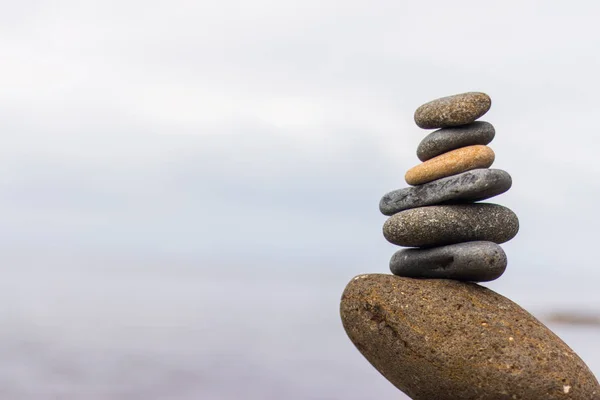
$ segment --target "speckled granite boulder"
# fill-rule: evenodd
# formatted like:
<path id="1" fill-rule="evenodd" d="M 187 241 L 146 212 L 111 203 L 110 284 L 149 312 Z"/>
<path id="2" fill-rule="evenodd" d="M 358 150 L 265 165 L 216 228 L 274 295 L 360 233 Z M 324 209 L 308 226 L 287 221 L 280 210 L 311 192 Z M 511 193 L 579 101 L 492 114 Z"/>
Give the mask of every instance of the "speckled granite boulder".
<path id="1" fill-rule="evenodd" d="M 417 278 L 451 279 L 463 281 L 484 282 L 495 280 L 503 274 L 507 265 L 507 256 L 501 247 L 493 242 L 479 241 L 474 241 L 426 249 L 404 249 L 397 252 L 392 256 L 390 263 L 390 269 L 392 273 L 399 276 Z"/>
<path id="2" fill-rule="evenodd" d="M 427 103 L 419 107 L 414 114 L 414 120 L 419 127 L 426 129 L 443 128 L 468 124 L 473 122 L 485 114 L 491 108 L 491 99 L 487 94 L 478 92 L 470 92 L 461 94 L 440 98 Z"/>
<path id="3" fill-rule="evenodd" d="M 474 145 L 487 145 L 495 138 L 495 130 L 491 123 L 481 121 L 477 121 L 470 124 L 461 126 L 440 129 L 433 132 L 426 136 L 420 143 L 417 149 L 417 156 L 421 161 L 425 161 L 444 153 L 453 150 L 463 147 Z"/>
<path id="4" fill-rule="evenodd" d="M 600 400 L 600 387 L 597 380 L 582 360 L 558 337 L 526 311 L 508 299 L 490 290 L 475 284 L 446 280 L 419 280 L 388 275 L 373 274 L 355 277 L 347 286 L 342 297 L 340 311 L 343 325 L 350 339 L 371 364 L 399 389 L 415 400 Z"/>
<path id="5" fill-rule="evenodd" d="M 384 223 L 383 234 L 388 241 L 399 246 L 414 247 L 431 247 L 471 241 L 489 241 L 500 244 L 512 239 L 517 233 L 519 228 L 519 222 L 517 217 L 509 208 L 494 204 L 484 203 L 461 205 L 440 205 L 417 208 L 403 211 L 393 215 Z"/>
<path id="6" fill-rule="evenodd" d="M 494 163 L 495 155 L 492 149 L 483 145 L 473 145 L 453 150 L 428 160 L 412 168 L 406 172 L 405 177 L 406 182 L 410 185 L 419 185 L 474 169 L 490 167 Z"/>
<path id="7" fill-rule="evenodd" d="M 469 171 L 416 186 L 396 190 L 384 195 L 379 204 L 380 211 L 385 215 L 390 216 L 398 212 L 408 209 L 451 202 L 467 202 L 478 201 L 490 198 L 505 192 L 510 189 L 512 182 L 511 176 L 507 172 L 497 169 L 488 169 L 484 168 Z"/>

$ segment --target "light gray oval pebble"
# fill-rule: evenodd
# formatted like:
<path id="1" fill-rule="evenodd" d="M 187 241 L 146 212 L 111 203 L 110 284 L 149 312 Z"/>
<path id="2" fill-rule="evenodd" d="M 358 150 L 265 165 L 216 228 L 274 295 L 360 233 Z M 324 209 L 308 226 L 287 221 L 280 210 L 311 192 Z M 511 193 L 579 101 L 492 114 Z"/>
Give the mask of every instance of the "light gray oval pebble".
<path id="1" fill-rule="evenodd" d="M 492 242 L 484 241 L 474 241 L 426 249 L 403 249 L 394 254 L 390 262 L 390 269 L 393 274 L 400 276 L 416 278 L 454 279 L 452 280 L 481 282 L 495 280 L 503 274 L 507 265 L 507 256 L 500 246 Z"/>
<path id="2" fill-rule="evenodd" d="M 472 170 L 448 177 L 439 179 L 425 184 L 405 188 L 393 191 L 384 195 L 379 204 L 380 211 L 385 215 L 390 216 L 401 211 L 414 208 L 451 202 L 458 202 L 477 201 L 487 199 L 505 192 L 510 189 L 512 182 L 511 176 L 503 170 L 486 168 Z"/>
<path id="3" fill-rule="evenodd" d="M 469 92 L 437 99 L 422 105 L 415 111 L 414 118 L 417 125 L 422 128 L 427 129 L 435 129 L 468 124 L 473 122 L 485 114 L 491 108 L 491 99 L 487 94 L 479 92 Z"/>
<path id="4" fill-rule="evenodd" d="M 412 247 L 432 247 L 472 241 L 491 241 L 495 243 L 503 243 L 511 239 L 518 233 L 519 223 L 517 216 L 508 208 L 496 204 L 480 203 L 461 205 L 437 205 L 406 210 L 393 215 L 384 223 L 383 234 L 388 241 L 399 246 Z"/>
<path id="5" fill-rule="evenodd" d="M 488 145 L 494 138 L 495 134 L 495 130 L 492 124 L 484 121 L 477 121 L 470 124 L 461 126 L 441 129 L 435 131 L 426 136 L 420 143 L 417 149 L 417 155 L 420 160 L 425 161 L 449 151 L 468 146 L 475 145 Z"/>

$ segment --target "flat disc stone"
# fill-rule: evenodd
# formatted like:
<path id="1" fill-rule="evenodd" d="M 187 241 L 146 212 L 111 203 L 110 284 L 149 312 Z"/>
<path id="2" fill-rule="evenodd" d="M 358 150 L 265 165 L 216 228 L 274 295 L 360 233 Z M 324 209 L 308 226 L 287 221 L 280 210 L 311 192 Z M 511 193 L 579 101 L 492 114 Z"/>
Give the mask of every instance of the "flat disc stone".
<path id="1" fill-rule="evenodd" d="M 393 274 L 406 277 L 419 278 L 453 279 L 453 280 L 482 282 L 495 280 L 503 274 L 507 265 L 507 256 L 500 246 L 492 242 L 480 241 L 474 241 L 427 249 L 404 249 L 395 253 L 390 262 L 390 269 Z"/>
<path id="2" fill-rule="evenodd" d="M 429 134 L 422 140 L 417 149 L 417 156 L 422 161 L 426 161 L 439 155 L 458 148 L 474 145 L 487 145 L 495 138 L 495 130 L 491 123 L 481 121 L 477 121 L 470 124 L 456 127 L 439 129 Z"/>
<path id="3" fill-rule="evenodd" d="M 555 334 L 519 305 L 491 290 L 475 284 L 441 279 L 414 279 L 382 274 L 368 274 L 355 277 L 348 283 L 341 298 L 340 315 L 346 333 L 361 354 L 389 381 L 413 400 L 600 400 L 600 386 L 594 375 L 578 355 Z"/>
<path id="4" fill-rule="evenodd" d="M 491 108 L 491 99 L 487 94 L 479 92 L 469 92 L 461 94 L 440 98 L 427 103 L 419 107 L 414 114 L 414 120 L 419 127 L 426 129 L 444 128 L 454 126 L 465 125 L 473 122 L 485 114 Z"/>
<path id="5" fill-rule="evenodd" d="M 480 203 L 461 205 L 440 205 L 423 207 L 406 210 L 393 215 L 384 223 L 383 234 L 388 241 L 399 246 L 414 247 L 432 247 L 472 241 L 489 241 L 500 244 L 512 239 L 517 233 L 519 228 L 519 222 L 517 216 L 508 208 L 496 204 Z"/>
<path id="6" fill-rule="evenodd" d="M 419 185 L 474 169 L 490 167 L 494 163 L 495 155 L 492 149 L 483 145 L 474 145 L 457 149 L 450 151 L 428 160 L 412 168 L 406 172 L 405 177 L 406 182 L 410 185 Z"/>
<path id="7" fill-rule="evenodd" d="M 417 186 L 409 187 L 393 191 L 384 195 L 379 204 L 380 211 L 385 215 L 390 216 L 398 212 L 408 209 L 450 202 L 458 202 L 477 201 L 487 199 L 505 192 L 510 189 L 512 182 L 511 176 L 503 170 L 482 168 L 469 171 Z"/>

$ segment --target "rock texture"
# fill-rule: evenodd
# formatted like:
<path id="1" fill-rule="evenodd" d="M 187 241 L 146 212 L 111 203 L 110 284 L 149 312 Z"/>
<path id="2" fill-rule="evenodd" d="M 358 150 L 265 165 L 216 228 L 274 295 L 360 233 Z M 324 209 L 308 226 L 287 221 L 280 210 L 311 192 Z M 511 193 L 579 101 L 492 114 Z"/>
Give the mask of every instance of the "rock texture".
<path id="1" fill-rule="evenodd" d="M 600 386 L 588 367 L 564 342 L 526 311 L 508 299 L 490 290 L 474 284 L 447 280 L 419 280 L 388 275 L 373 274 L 355 277 L 347 286 L 343 294 L 340 309 L 343 325 L 350 339 L 371 364 L 399 389 L 415 400 L 600 400 Z"/>
<path id="2" fill-rule="evenodd" d="M 384 195 L 379 204 L 380 211 L 385 215 L 392 215 L 403 210 L 437 204 L 455 202 L 477 201 L 487 199 L 505 192 L 510 189 L 512 182 L 510 175 L 505 171 L 497 169 L 476 169 L 417 186 L 409 187 L 393 191 Z"/>
<path id="3" fill-rule="evenodd" d="M 489 241 L 500 244 L 512 239 L 518 233 L 519 225 L 517 216 L 509 209 L 500 205 L 485 203 L 476 203 L 463 205 L 440 205 L 417 208 L 403 211 L 392 216 L 384 223 L 383 234 L 388 241 L 399 246 L 414 247 L 431 247 L 473 241 Z"/>
<path id="4" fill-rule="evenodd" d="M 426 129 L 443 128 L 468 124 L 473 122 L 485 114 L 491 108 L 491 99 L 487 94 L 478 92 L 470 92 L 461 94 L 440 98 L 427 103 L 419 107 L 414 114 L 414 120 L 419 127 Z"/>
<path id="5" fill-rule="evenodd" d="M 393 274 L 406 277 L 419 278 L 451 279 L 463 281 L 485 282 L 497 279 L 504 273 L 507 265 L 507 256 L 500 246 L 492 242 L 480 241 L 474 241 L 427 249 L 404 249 L 395 253 L 390 262 L 390 269 Z"/>
<path id="6" fill-rule="evenodd" d="M 482 121 L 478 121 L 467 125 L 436 130 L 425 137 L 420 143 L 417 149 L 417 155 L 420 160 L 425 161 L 444 153 L 453 150 L 463 147 L 474 145 L 487 145 L 495 138 L 495 130 L 491 123 Z"/>
<path id="7" fill-rule="evenodd" d="M 474 169 L 490 167 L 494 163 L 495 155 L 492 149 L 483 145 L 474 145 L 453 150 L 433 158 L 418 165 L 412 168 L 406 172 L 405 177 L 406 182 L 410 185 L 419 185 Z"/>

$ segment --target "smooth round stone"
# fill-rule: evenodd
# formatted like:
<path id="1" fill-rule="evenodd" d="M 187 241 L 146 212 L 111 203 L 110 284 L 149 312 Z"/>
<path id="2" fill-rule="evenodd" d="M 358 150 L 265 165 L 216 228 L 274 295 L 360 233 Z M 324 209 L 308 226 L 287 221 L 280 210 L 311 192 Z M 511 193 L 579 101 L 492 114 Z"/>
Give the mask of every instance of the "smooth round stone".
<path id="1" fill-rule="evenodd" d="M 426 129 L 443 128 L 468 124 L 473 122 L 485 114 L 491 108 L 491 99 L 487 94 L 479 92 L 470 92 L 461 94 L 440 98 L 427 103 L 419 107 L 414 114 L 414 120 L 419 127 Z"/>
<path id="2" fill-rule="evenodd" d="M 503 170 L 483 168 L 485 169 L 476 169 L 433 181 L 422 185 L 409 187 L 393 191 L 384 195 L 379 204 L 380 211 L 385 215 L 390 216 L 398 212 L 408 209 L 451 202 L 458 202 L 477 201 L 487 199 L 505 192 L 510 189 L 512 182 L 511 176 Z"/>
<path id="3" fill-rule="evenodd" d="M 426 249 L 404 249 L 395 253 L 390 262 L 390 269 L 392 273 L 399 276 L 415 278 L 452 279 L 454 280 L 482 282 L 495 280 L 503 274 L 507 265 L 507 256 L 500 246 L 492 242 L 480 241 L 475 241 Z"/>
<path id="4" fill-rule="evenodd" d="M 417 156 L 421 161 L 425 161 L 449 151 L 463 147 L 474 145 L 487 145 L 495 138 L 495 130 L 491 123 L 481 121 L 477 121 L 470 124 L 457 127 L 445 128 L 437 130 L 429 134 L 422 140 L 417 149 Z"/>
<path id="5" fill-rule="evenodd" d="M 449 176 L 455 175 L 470 170 L 480 168 L 488 168 L 494 163 L 495 155 L 492 149 L 483 145 L 474 145 L 457 149 L 443 154 L 426 161 L 410 169 L 405 175 L 406 182 L 410 185 L 419 185 Z"/>
<path id="6" fill-rule="evenodd" d="M 497 204 L 483 203 L 462 205 L 440 205 L 416 208 L 403 211 L 393 215 L 384 223 L 383 234 L 388 241 L 399 246 L 414 247 L 432 247 L 472 241 L 490 241 L 498 244 L 503 243 L 511 239 L 517 234 L 519 227 L 518 217 L 510 209 Z"/>
<path id="7" fill-rule="evenodd" d="M 342 295 L 340 313 L 345 331 L 358 350 L 389 381 L 413 400 L 563 400 L 600 400 L 600 385 L 590 370 L 575 352 L 549 329 L 517 304 L 493 291 L 473 283 L 436 279 L 428 280 L 405 278 L 392 275 L 371 274 L 357 276 L 350 281 Z"/>

